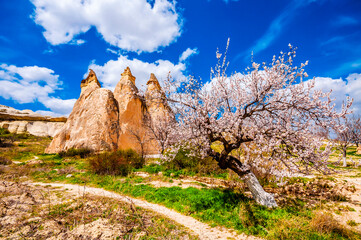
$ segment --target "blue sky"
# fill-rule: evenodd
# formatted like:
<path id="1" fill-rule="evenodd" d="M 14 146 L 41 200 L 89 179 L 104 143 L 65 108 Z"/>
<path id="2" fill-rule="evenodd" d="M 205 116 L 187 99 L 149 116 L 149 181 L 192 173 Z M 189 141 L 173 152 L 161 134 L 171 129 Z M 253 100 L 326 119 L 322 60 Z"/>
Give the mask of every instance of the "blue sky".
<path id="1" fill-rule="evenodd" d="M 288 43 L 298 47 L 297 58 L 298 63 L 310 60 L 306 70 L 311 78 L 316 77 L 316 86 L 325 90 L 334 89 L 333 95 L 339 105 L 347 94 L 354 98 L 354 110 L 361 113 L 361 101 L 358 97 L 361 93 L 361 0 L 353 0 L 191 0 L 174 1 L 160 0 L 64 0 L 60 1 L 46 0 L 16 0 L 12 1 L 0 1 L 2 12 L 0 19 L 0 103 L 20 109 L 30 109 L 45 114 L 60 115 L 69 114 L 75 101 L 80 93 L 80 83 L 90 67 L 95 71 L 103 87 L 113 89 L 125 67 L 130 66 L 139 88 L 142 88 L 153 71 L 161 82 L 169 72 L 176 78 L 183 78 L 190 74 L 200 78 L 205 82 L 209 80 L 210 68 L 216 64 L 216 50 L 224 51 L 228 37 L 230 40 L 228 58 L 230 62 L 229 73 L 236 71 L 241 72 L 249 65 L 252 51 L 256 62 L 270 61 L 272 56 L 288 49 Z"/>

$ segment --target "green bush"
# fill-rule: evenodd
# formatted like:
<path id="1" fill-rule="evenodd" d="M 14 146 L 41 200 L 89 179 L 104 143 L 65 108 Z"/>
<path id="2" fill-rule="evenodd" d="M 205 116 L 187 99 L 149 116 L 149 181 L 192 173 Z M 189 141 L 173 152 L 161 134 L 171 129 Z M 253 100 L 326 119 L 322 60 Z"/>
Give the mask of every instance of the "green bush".
<path id="1" fill-rule="evenodd" d="M 94 156 L 89 159 L 89 163 L 91 171 L 97 174 L 106 175 L 117 175 L 126 176 L 132 171 L 132 167 L 139 168 L 143 167 L 144 163 L 144 159 L 139 156 L 134 150 L 119 150 L 115 152 L 106 152 L 98 154 Z"/>
<path id="2" fill-rule="evenodd" d="M 218 165 L 217 161 L 210 157 L 202 158 L 198 156 L 189 156 L 189 150 L 180 149 L 176 155 L 173 159 L 166 162 L 164 164 L 165 169 L 171 171 L 177 176 L 177 173 L 195 175 L 193 174 L 208 175 L 212 176 L 217 175 L 223 175 L 227 173 L 227 170 L 222 170 Z M 167 175 L 167 170 L 166 173 Z"/>
<path id="3" fill-rule="evenodd" d="M 87 148 L 81 148 L 77 149 L 73 148 L 71 148 L 66 151 L 63 151 L 58 154 L 61 157 L 69 157 L 80 156 L 81 158 L 85 158 L 89 156 L 92 152 L 93 151 Z"/>

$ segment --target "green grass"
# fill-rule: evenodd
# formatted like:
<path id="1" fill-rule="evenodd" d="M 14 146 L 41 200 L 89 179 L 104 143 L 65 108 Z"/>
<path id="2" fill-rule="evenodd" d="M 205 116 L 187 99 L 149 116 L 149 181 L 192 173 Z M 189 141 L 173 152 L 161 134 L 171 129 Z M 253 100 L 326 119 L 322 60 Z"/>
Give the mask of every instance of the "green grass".
<path id="1" fill-rule="evenodd" d="M 301 201 L 297 201 L 293 204 L 275 209 L 269 209 L 259 205 L 239 192 L 223 189 L 197 189 L 192 187 L 184 189 L 177 187 L 166 188 L 166 187 L 157 188 L 144 184 L 140 184 L 143 179 L 137 176 L 130 176 L 126 178 L 111 176 L 100 176 L 88 172 L 82 173 L 74 173 L 72 178 L 66 178 L 65 175 L 60 175 L 55 171 L 48 172 L 35 172 L 33 176 L 36 180 L 45 181 L 58 181 L 76 184 L 86 184 L 90 186 L 97 187 L 134 197 L 141 198 L 153 203 L 161 204 L 169 208 L 174 209 L 186 215 L 188 215 L 214 226 L 223 226 L 235 229 L 241 232 L 271 239 L 348 239 L 337 233 L 321 233 L 313 230 L 310 226 L 316 208 L 305 208 L 305 203 Z M 289 228 L 284 228 L 286 224 Z"/>
<path id="2" fill-rule="evenodd" d="M 315 217 L 316 207 L 307 207 L 303 201 L 294 199 L 284 206 L 274 209 L 268 209 L 257 204 L 237 189 L 205 188 L 199 189 L 195 188 L 165 187 L 157 188 L 145 183 L 145 179 L 131 174 L 127 177 L 103 175 L 98 175 L 89 171 L 88 160 L 75 157 L 62 157 L 57 154 L 43 154 L 37 145 L 25 138 L 23 146 L 15 146 L 16 151 L 11 153 L 12 159 L 26 159 L 35 155 L 44 162 L 36 165 L 12 166 L 15 168 L 28 167 L 32 178 L 36 181 L 51 182 L 61 182 L 75 184 L 85 184 L 89 186 L 97 187 L 160 204 L 200 220 L 214 226 L 225 226 L 246 233 L 270 239 L 361 239 L 361 235 L 343 231 L 322 232 L 315 229 L 311 224 Z M 202 174 L 182 169 L 170 169 L 163 165 L 152 164 L 136 170 L 156 174 L 163 171 L 163 175 L 176 177 L 181 175 Z M 304 178 L 296 178 L 289 181 L 306 183 L 310 179 Z M 213 175 L 218 177 L 227 178 L 227 172 Z M 43 149 L 50 140 L 46 139 L 41 141 Z M 68 173 L 67 168 L 71 173 L 72 177 L 66 177 Z M 0 156 L 4 154 L 0 151 Z"/>

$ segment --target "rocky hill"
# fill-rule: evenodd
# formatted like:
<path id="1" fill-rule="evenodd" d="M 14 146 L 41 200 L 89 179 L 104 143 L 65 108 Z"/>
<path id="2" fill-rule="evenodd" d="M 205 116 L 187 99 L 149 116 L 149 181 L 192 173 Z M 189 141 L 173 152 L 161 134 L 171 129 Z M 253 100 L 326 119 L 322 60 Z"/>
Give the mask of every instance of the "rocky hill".
<path id="1" fill-rule="evenodd" d="M 29 133 L 36 136 L 50 136 L 52 137 L 56 135 L 68 119 L 64 117 L 56 117 L 44 116 L 36 113 L 30 110 L 18 110 L 8 106 L 0 105 L 0 127 L 8 129 L 11 133 Z"/>

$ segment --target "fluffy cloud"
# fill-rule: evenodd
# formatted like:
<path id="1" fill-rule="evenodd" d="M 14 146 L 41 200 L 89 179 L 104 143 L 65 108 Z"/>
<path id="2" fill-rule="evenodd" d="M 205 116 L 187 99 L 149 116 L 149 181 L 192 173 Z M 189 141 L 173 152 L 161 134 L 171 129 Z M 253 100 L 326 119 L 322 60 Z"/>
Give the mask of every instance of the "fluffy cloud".
<path id="1" fill-rule="evenodd" d="M 42 26 L 45 30 L 43 34 L 47 41 L 54 45 L 69 43 L 84 43 L 74 39 L 78 34 L 87 32 L 91 27 L 95 27 L 107 42 L 114 46 L 130 51 L 146 51 L 150 52 L 155 50 L 162 46 L 167 46 L 177 38 L 181 33 L 180 18 L 177 13 L 175 7 L 175 1 L 161 0 L 154 0 L 152 5 L 146 0 L 112 0 L 108 1 L 98 0 L 63 0 L 59 1 L 47 0 L 31 0 L 35 7 L 34 19 L 36 23 Z"/>
<path id="2" fill-rule="evenodd" d="M 186 60 L 187 59 L 191 56 L 195 54 L 198 54 L 199 53 L 197 48 L 192 49 L 188 48 L 187 50 L 183 52 L 179 59 L 180 62 L 181 60 L 181 62 Z"/>
<path id="3" fill-rule="evenodd" d="M 59 76 L 54 74 L 53 70 L 44 67 L 32 66 L 19 67 L 12 65 L 2 64 L 0 67 L 0 96 L 6 99 L 11 99 L 21 103 L 31 103 L 38 101 L 57 114 L 65 115 L 70 113 L 74 104 L 76 99 L 63 100 L 58 98 L 51 97 L 50 94 L 54 94 L 55 90 L 59 90 L 62 83 L 59 79 Z"/>
<path id="4" fill-rule="evenodd" d="M 137 87 L 143 90 L 145 89 L 148 79 L 149 81 L 150 73 L 154 73 L 161 84 L 167 77 L 169 72 L 173 78 L 178 79 L 184 79 L 185 77 L 183 73 L 186 69 L 185 56 L 189 57 L 191 54 L 185 53 L 190 50 L 188 48 L 181 56 L 182 61 L 175 64 L 167 60 L 158 60 L 154 62 L 144 62 L 138 59 L 129 59 L 128 56 L 119 56 L 117 60 L 111 60 L 103 65 L 98 65 L 94 62 L 95 63 L 90 64 L 89 68 L 94 70 L 97 76 L 103 87 L 113 90 L 119 81 L 121 74 L 128 65 L 136 79 L 136 83 Z"/>
<path id="5" fill-rule="evenodd" d="M 343 102 L 346 100 L 346 95 L 354 99 L 353 105 L 352 106 L 352 110 L 357 114 L 361 114 L 361 98 L 358 96 L 361 96 L 361 73 L 355 73 L 348 75 L 345 80 L 341 78 L 335 79 L 324 77 L 315 77 L 316 84 L 316 88 L 324 91 L 328 91 L 332 90 L 331 98 L 335 98 L 336 107 L 339 108 L 341 107 Z"/>

